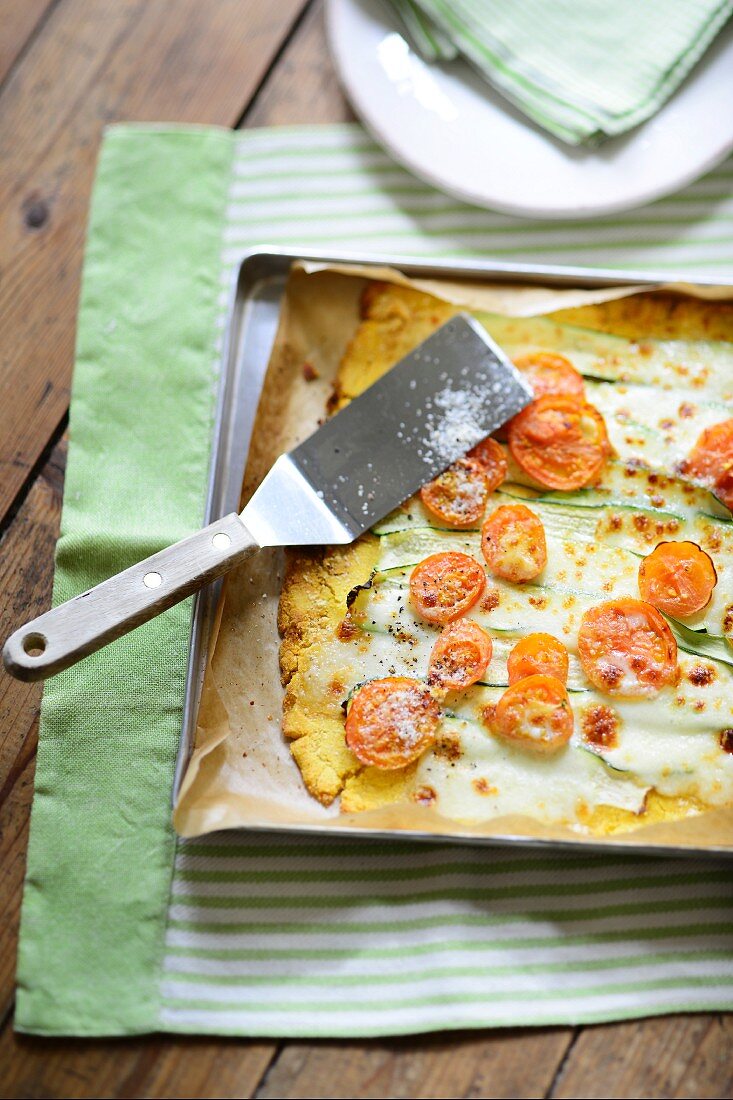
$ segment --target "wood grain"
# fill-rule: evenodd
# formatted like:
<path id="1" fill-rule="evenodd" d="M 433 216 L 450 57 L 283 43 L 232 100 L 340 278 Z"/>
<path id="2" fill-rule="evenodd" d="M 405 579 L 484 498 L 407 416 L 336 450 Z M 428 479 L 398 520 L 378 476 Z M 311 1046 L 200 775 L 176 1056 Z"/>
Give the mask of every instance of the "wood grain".
<path id="1" fill-rule="evenodd" d="M 0 1019 L 12 1003 L 17 935 L 37 740 L 37 723 L 41 692 L 40 685 L 23 684 L 0 673 L 0 912 L 4 913 L 0 926 Z M 53 572 L 53 554 L 59 526 L 66 446 L 63 442 L 55 448 L 0 545 L 0 636 L 4 638 L 20 619 L 42 609 L 50 602 Z"/>
<path id="2" fill-rule="evenodd" d="M 571 1028 L 559 1028 L 438 1036 L 360 1043 L 289 1043 L 273 1064 L 257 1093 L 258 1100 L 303 1097 L 336 1098 L 404 1098 L 513 1097 L 517 1098 L 544 1096 L 573 1037 Z"/>
<path id="3" fill-rule="evenodd" d="M 9 1029 L 0 1038 L 0 1098 L 33 1097 L 82 1099 L 98 1097 L 118 1098 L 250 1097 L 271 1060 L 274 1044 L 188 1037 L 162 1039 L 156 1036 L 94 1042 L 71 1040 L 45 1040 L 14 1035 Z"/>
<path id="4" fill-rule="evenodd" d="M 244 116 L 243 125 L 247 127 L 261 126 L 350 122 L 355 118 L 340 87 L 329 56 L 325 32 L 323 0 L 317 0 L 308 9 L 297 32 L 289 42 L 272 74 Z"/>
<path id="5" fill-rule="evenodd" d="M 733 1017 L 704 1015 L 666 1017 L 630 1023 L 605 1025 L 584 1029 L 569 1055 L 551 1095 L 555 1098 L 606 1098 L 729 1097 L 733 1095 Z"/>
<path id="6" fill-rule="evenodd" d="M 0 37 L 0 87 L 5 80 L 17 59 L 28 46 L 34 33 L 41 23 L 45 15 L 53 6 L 55 0 L 24 0 L 24 2 L 4 3 L 2 10 L 2 21 Z"/>
<path id="7" fill-rule="evenodd" d="M 234 124 L 239 118 L 302 7 L 303 0 L 188 0 L 66 0 L 55 7 L 0 94 L 0 141 L 5 151 L 0 161 L 0 369 L 0 516 L 17 494 L 68 406 L 81 258 L 90 189 L 102 127 L 116 120 Z"/>

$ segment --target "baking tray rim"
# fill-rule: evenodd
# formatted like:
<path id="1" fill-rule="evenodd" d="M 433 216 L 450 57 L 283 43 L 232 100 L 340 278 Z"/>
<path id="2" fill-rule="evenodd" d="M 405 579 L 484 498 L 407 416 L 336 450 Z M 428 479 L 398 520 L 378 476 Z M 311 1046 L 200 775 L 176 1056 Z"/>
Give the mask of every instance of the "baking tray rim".
<path id="1" fill-rule="evenodd" d="M 635 285 L 651 289 L 660 285 L 733 288 L 733 284 L 720 279 L 682 276 L 675 278 L 673 273 L 639 272 L 629 269 L 607 269 L 545 264 L 517 264 L 475 260 L 428 259 L 410 255 L 290 249 L 264 244 L 243 252 L 231 279 L 221 356 L 204 523 L 214 522 L 223 512 L 220 506 L 222 467 L 225 452 L 222 442 L 222 429 L 228 415 L 227 404 L 240 365 L 236 347 L 242 330 L 243 312 L 258 284 L 267 279 L 284 278 L 293 264 L 342 265 L 378 268 L 391 267 L 411 277 L 434 278 L 444 277 L 496 279 L 502 281 L 583 289 Z M 546 839 L 519 835 L 483 836 L 456 831 L 442 833 L 400 829 L 372 829 L 356 825 L 284 824 L 272 823 L 242 825 L 237 830 L 260 834 L 289 834 L 416 842 L 559 850 L 569 853 L 588 851 L 618 855 L 658 857 L 733 857 L 733 846 L 652 845 L 611 838 Z M 208 635 L 221 588 L 220 582 L 197 593 L 193 603 L 181 732 L 175 766 L 172 799 L 174 806 L 194 745 L 195 727 L 208 647 Z M 243 465 L 237 479 L 240 485 L 245 470 Z M 245 455 L 249 447 L 249 436 L 246 440 Z"/>

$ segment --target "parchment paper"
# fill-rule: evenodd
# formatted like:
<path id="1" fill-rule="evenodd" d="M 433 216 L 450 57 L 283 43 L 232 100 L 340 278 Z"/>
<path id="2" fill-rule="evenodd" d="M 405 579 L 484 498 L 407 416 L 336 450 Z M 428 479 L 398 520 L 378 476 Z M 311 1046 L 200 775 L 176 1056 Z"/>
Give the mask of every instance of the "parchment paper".
<path id="1" fill-rule="evenodd" d="M 283 551 L 266 550 L 229 575 L 222 594 L 204 682 L 194 748 L 174 813 L 175 829 L 183 836 L 197 836 L 222 828 L 263 826 L 371 830 L 408 830 L 457 837 L 516 837 L 598 842 L 599 838 L 519 816 L 503 816 L 474 826 L 458 825 L 429 807 L 401 803 L 358 814 L 341 814 L 337 804 L 325 809 L 307 791 L 281 731 L 282 694 L 278 657 L 277 609 L 284 562 Z M 412 286 L 461 306 L 522 316 L 606 301 L 640 292 L 640 288 L 563 289 L 475 283 L 471 281 L 411 281 L 393 269 L 331 268 L 313 264 L 295 266 L 284 293 L 280 322 L 259 405 L 243 488 L 243 505 L 279 455 L 309 435 L 323 418 L 342 355 L 359 322 L 359 300 L 367 280 L 376 278 Z M 733 806 L 672 822 L 651 824 L 600 841 L 606 846 L 701 847 L 733 849 Z M 733 288 L 700 288 L 677 284 L 659 288 L 714 299 L 733 298 Z"/>

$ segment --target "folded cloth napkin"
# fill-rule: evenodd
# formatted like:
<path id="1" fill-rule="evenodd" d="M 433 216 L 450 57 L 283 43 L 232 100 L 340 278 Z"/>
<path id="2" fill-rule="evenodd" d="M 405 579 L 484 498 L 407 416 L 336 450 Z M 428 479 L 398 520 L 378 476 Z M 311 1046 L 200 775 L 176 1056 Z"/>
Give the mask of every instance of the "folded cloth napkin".
<path id="1" fill-rule="evenodd" d="M 454 60 L 459 54 L 458 48 L 447 34 L 440 29 L 435 22 L 423 13 L 415 0 L 390 0 L 408 38 L 423 59 L 430 61 L 443 61 Z"/>
<path id="2" fill-rule="evenodd" d="M 190 625 L 190 602 L 175 607 L 48 682 L 44 698 L 21 933 L 16 1028 L 44 1034 L 108 1035 L 157 1030 L 279 1036 L 356 1036 L 484 1026 L 589 1022 L 676 1011 L 733 1009 L 733 876 L 723 860 L 680 861 L 430 844 L 232 833 L 182 843 L 171 832 L 170 792 L 180 726 Z M 54 598 L 66 599 L 195 529 L 202 523 L 221 343 L 234 268 L 244 252 L 265 243 L 281 247 L 594 264 L 708 273 L 731 280 L 732 165 L 724 164 L 671 201 L 588 225 L 519 220 L 454 202 L 403 171 L 356 126 L 264 130 L 241 134 L 202 128 L 159 129 L 142 126 L 116 127 L 107 134 L 97 174 L 85 263 L 71 418 L 71 438 Z"/>
<path id="3" fill-rule="evenodd" d="M 625 132 L 654 114 L 679 86 L 732 13 L 733 0 L 535 0 L 391 0 L 414 46 L 428 60 L 450 60 L 449 42 L 522 111 L 554 135 L 571 144 L 594 143 Z"/>

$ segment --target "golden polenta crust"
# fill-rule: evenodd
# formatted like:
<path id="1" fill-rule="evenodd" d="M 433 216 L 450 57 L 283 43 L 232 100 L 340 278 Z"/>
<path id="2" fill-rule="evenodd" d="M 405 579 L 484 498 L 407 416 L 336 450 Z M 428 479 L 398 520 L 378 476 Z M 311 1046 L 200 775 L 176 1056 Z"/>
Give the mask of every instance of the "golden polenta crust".
<path id="1" fill-rule="evenodd" d="M 576 325 L 633 339 L 691 339 L 733 341 L 733 302 L 696 299 L 667 292 L 653 292 L 568 310 L 561 310 L 549 315 L 558 322 Z"/>
<path id="2" fill-rule="evenodd" d="M 335 662 L 328 662 L 324 681 L 323 652 L 331 652 L 345 614 L 347 593 L 368 576 L 379 555 L 379 540 L 368 535 L 350 546 L 289 553 L 279 609 L 281 675 L 285 689 L 283 727 L 309 793 L 328 806 L 340 794 L 342 812 L 360 812 L 399 801 L 411 793 L 416 766 L 388 772 L 361 765 L 345 744 L 343 701 L 345 689 Z M 362 296 L 361 321 L 340 365 L 331 410 L 337 410 L 363 391 L 455 313 L 459 308 L 411 288 L 373 281 Z M 646 338 L 733 339 L 733 304 L 703 302 L 666 293 L 654 293 L 558 312 L 552 315 L 559 321 L 636 338 L 642 332 Z M 614 835 L 646 824 L 675 820 L 706 808 L 693 800 L 667 797 L 651 790 L 642 815 L 614 807 L 600 807 L 579 816 L 580 823 L 593 835 Z M 342 641 L 345 664 L 358 659 L 358 641 Z"/>
<path id="3" fill-rule="evenodd" d="M 458 307 L 410 288 L 374 282 L 367 285 L 362 297 L 361 314 L 362 320 L 340 364 L 332 408 L 338 409 L 357 396 L 458 311 Z"/>
<path id="4" fill-rule="evenodd" d="M 320 669 L 324 648 L 337 640 L 339 627 L 343 620 L 348 592 L 369 574 L 377 559 L 380 544 L 375 537 L 366 536 L 350 546 L 289 553 L 279 607 L 278 622 L 281 638 L 280 657 L 281 677 L 286 690 L 283 705 L 283 731 L 292 742 L 291 750 L 310 793 L 324 804 L 330 804 L 342 790 L 345 780 L 362 767 L 345 743 L 342 703 L 346 688 L 335 667 L 327 669 L 325 681 Z M 356 643 L 343 642 L 346 659 L 353 654 Z"/>

